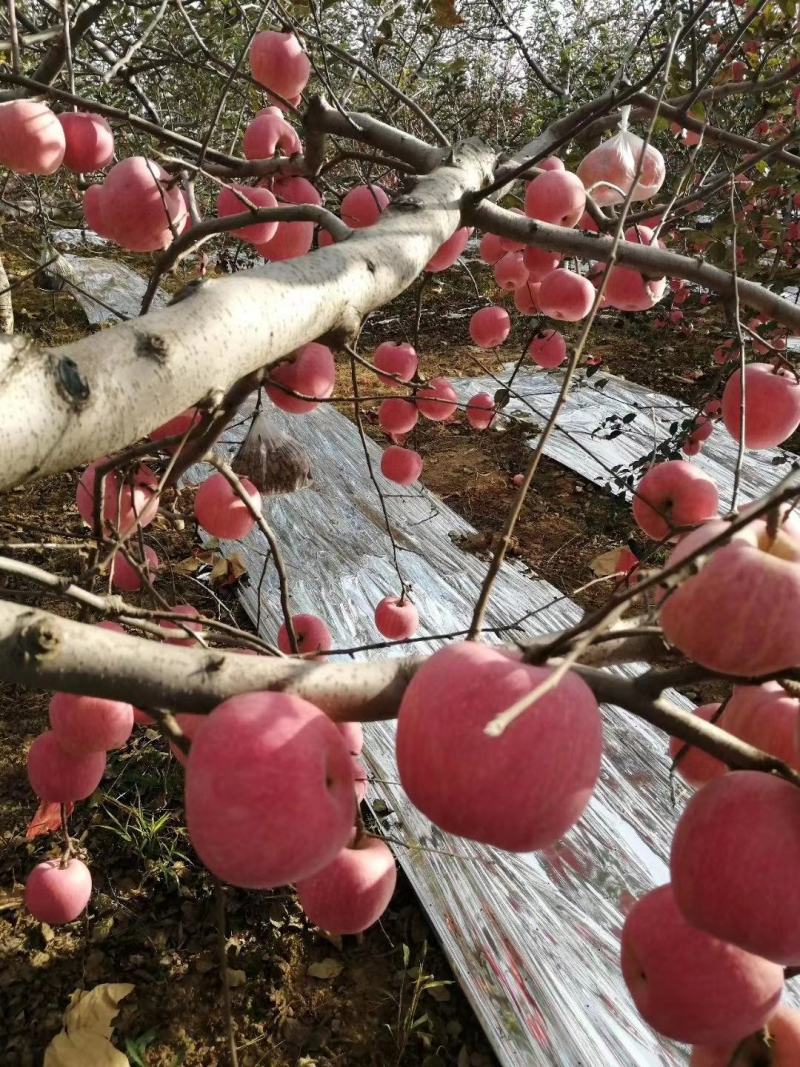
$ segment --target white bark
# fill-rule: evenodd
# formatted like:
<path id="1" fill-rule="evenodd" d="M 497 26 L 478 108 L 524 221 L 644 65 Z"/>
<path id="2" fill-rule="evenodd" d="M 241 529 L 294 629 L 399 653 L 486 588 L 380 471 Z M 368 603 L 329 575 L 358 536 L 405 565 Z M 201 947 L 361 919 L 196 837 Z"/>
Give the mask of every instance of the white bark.
<path id="1" fill-rule="evenodd" d="M 401 197 L 374 227 L 358 232 L 343 244 L 322 249 L 303 258 L 203 283 L 173 306 L 54 350 L 41 350 L 19 336 L 0 342 L 0 489 L 75 466 L 131 443 L 193 403 L 214 399 L 245 375 L 279 360 L 302 344 L 329 333 L 350 338 L 367 312 L 393 299 L 414 281 L 436 250 L 460 224 L 462 196 L 480 189 L 491 177 L 495 154 L 479 141 L 467 141 L 456 151 L 453 162 L 420 179 L 412 194 Z"/>
<path id="2" fill-rule="evenodd" d="M 0 335 L 3 334 L 9 335 L 13 333 L 14 327 L 14 320 L 12 296 L 7 275 L 1 257 L 0 258 Z"/>

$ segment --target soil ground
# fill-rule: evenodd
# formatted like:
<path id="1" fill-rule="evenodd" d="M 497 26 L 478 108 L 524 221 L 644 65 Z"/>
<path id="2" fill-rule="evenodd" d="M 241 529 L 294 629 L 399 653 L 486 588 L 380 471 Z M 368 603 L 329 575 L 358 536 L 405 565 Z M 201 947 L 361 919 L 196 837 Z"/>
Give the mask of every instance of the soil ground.
<path id="1" fill-rule="evenodd" d="M 192 853 L 181 819 L 181 770 L 156 732 L 143 729 L 123 752 L 112 754 L 102 787 L 71 817 L 71 834 L 90 858 L 95 887 L 87 919 L 55 930 L 28 918 L 21 906 L 21 884 L 33 864 L 59 851 L 53 835 L 27 841 L 24 833 L 36 807 L 24 773 L 27 745 L 46 725 L 48 696 L 5 684 L 0 687 L 0 1059 L 4 1067 L 33 1067 L 56 1032 L 70 993 L 103 982 L 131 981 L 136 991 L 122 1004 L 114 1038 L 136 1067 L 206 1067 L 227 1062 L 217 952 L 213 886 Z M 307 925 L 289 889 L 267 894 L 227 891 L 228 962 L 242 1067 L 398 1065 L 488 1067 L 495 1059 L 403 877 L 385 920 L 363 936 L 333 943 Z M 556 464 L 545 460 L 516 530 L 513 552 L 568 595 L 593 578 L 590 562 L 596 555 L 627 541 L 633 530 L 627 506 Z M 523 428 L 478 435 L 459 422 L 421 425 L 412 442 L 425 457 L 424 483 L 478 529 L 474 550 L 483 553 L 500 530 L 512 496 L 511 479 L 530 455 Z M 699 400 L 711 390 L 716 370 L 709 356 L 717 340 L 701 328 L 692 334 L 652 333 L 647 318 L 603 314 L 589 349 L 607 370 L 688 399 Z M 468 279 L 453 271 L 428 285 L 418 341 L 426 374 L 478 375 L 498 367 L 521 350 L 531 322 L 522 320 L 499 358 L 470 347 L 466 323 L 478 303 Z M 69 552 L 16 552 L 16 556 L 73 575 L 89 547 L 74 506 L 76 471 L 11 493 L 0 511 L 0 540 L 68 539 Z M 171 602 L 191 602 L 204 612 L 240 618 L 232 585 L 209 587 L 180 565 L 197 551 L 191 523 L 179 531 L 159 519 L 152 537 L 173 565 L 163 585 Z M 18 329 L 47 344 L 62 343 L 86 331 L 82 314 L 68 295 L 42 291 L 30 280 L 14 291 Z M 413 335 L 415 291 L 368 319 L 360 344 L 367 355 L 379 340 Z M 8 272 L 18 277 L 32 268 L 22 253 L 31 246 L 24 226 L 4 224 L 1 245 Z M 4 580 L 3 596 L 69 613 L 71 606 L 19 580 Z M 596 588 L 575 597 L 588 606 L 602 595 Z M 342 367 L 342 389 L 350 392 L 349 370 Z M 486 275 L 479 267 L 479 286 L 486 292 Z M 124 258 L 144 270 L 141 257 Z"/>

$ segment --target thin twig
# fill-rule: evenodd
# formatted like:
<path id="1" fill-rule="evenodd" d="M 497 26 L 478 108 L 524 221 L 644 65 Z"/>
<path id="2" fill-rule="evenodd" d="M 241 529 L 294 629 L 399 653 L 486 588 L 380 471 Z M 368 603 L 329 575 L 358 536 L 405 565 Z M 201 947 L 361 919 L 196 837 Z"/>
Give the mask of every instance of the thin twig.
<path id="1" fill-rule="evenodd" d="M 228 972 L 226 923 L 225 890 L 221 882 L 215 876 L 214 883 L 218 959 L 223 998 L 223 1005 L 226 1025 L 226 1029 L 231 1067 L 238 1067 L 238 1057 L 230 988 L 230 977 Z"/>

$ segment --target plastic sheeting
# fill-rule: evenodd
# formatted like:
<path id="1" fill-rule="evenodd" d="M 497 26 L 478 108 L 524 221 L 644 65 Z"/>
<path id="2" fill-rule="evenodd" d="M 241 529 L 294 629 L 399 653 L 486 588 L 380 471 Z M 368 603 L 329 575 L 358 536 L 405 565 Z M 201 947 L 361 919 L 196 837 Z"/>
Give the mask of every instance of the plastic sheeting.
<path id="1" fill-rule="evenodd" d="M 138 317 L 147 285 L 141 276 L 120 262 L 100 256 L 88 257 L 65 252 L 63 257 L 68 267 L 69 277 L 65 279 L 67 288 L 82 306 L 90 324 L 95 325 L 106 322 Z M 54 243 L 66 247 L 99 247 L 108 243 L 90 231 L 61 229 L 53 232 L 51 238 Z M 166 307 L 167 298 L 160 288 L 152 303 L 152 310 Z"/>
<path id="2" fill-rule="evenodd" d="M 395 849 L 501 1062 L 516 1067 L 672 1067 L 687 1062 L 684 1050 L 658 1039 L 634 1012 L 618 970 L 618 935 L 627 903 L 668 877 L 666 861 L 675 814 L 671 802 L 664 739 L 646 725 L 616 710 L 606 711 L 606 753 L 601 780 L 589 808 L 577 827 L 553 848 L 538 854 L 512 855 L 443 834 L 414 809 L 398 784 L 393 751 L 394 723 L 368 725 L 365 752 L 373 780 L 372 800 L 390 836 L 406 844 Z M 294 417 L 271 408 L 277 427 L 291 434 L 312 458 L 314 487 L 267 503 L 264 511 L 280 542 L 290 578 L 292 610 L 316 612 L 326 619 L 340 649 L 382 640 L 373 625 L 373 608 L 381 597 L 398 589 L 377 495 L 366 473 L 363 451 L 355 426 L 327 404 L 308 416 Z M 403 490 L 377 476 L 385 493 L 404 575 L 412 584 L 424 634 L 448 633 L 465 628 L 486 568 L 485 561 L 458 548 L 458 541 L 473 529 L 437 498 L 417 487 Z M 528 616 L 518 632 L 539 633 L 561 628 L 579 618 L 579 609 L 554 588 L 513 565 L 502 568 L 487 620 L 490 626 L 503 626 Z M 222 546 L 244 557 L 250 581 L 240 590 L 243 604 L 263 635 L 274 640 L 280 619 L 272 568 L 258 592 L 267 546 L 257 530 L 243 542 Z M 247 426 L 243 423 L 225 437 L 231 455 Z M 370 442 L 370 454 L 376 469 L 381 450 Z M 395 646 L 390 654 L 399 655 L 419 646 Z M 189 480 L 205 476 L 195 467 Z"/>
<path id="3" fill-rule="evenodd" d="M 670 429 L 697 414 L 697 409 L 658 392 L 600 371 L 590 377 L 580 373 L 545 448 L 545 454 L 602 487 L 622 491 L 612 483 L 615 476 L 632 474 L 631 463 L 651 457 L 656 446 L 671 437 Z M 511 396 L 503 412 L 510 415 L 527 415 L 540 430 L 557 401 L 563 375 L 523 368 L 514 379 Z M 692 462 L 716 481 L 723 508 L 731 503 L 738 446 L 723 427 L 717 426 Z M 760 497 L 789 471 L 789 461 L 797 458 L 778 448 L 746 452 L 741 472 L 739 503 Z M 508 379 L 513 363 L 495 378 L 487 377 L 451 381 L 462 403 L 479 390 L 492 394 Z M 645 465 L 633 471 L 636 482 L 645 471 Z M 531 446 L 536 445 L 537 435 L 531 437 Z"/>
<path id="4" fill-rule="evenodd" d="M 663 736 L 617 709 L 604 709 L 606 750 L 600 782 L 584 818 L 555 847 L 533 855 L 508 854 L 444 834 L 413 808 L 397 782 L 393 723 L 369 724 L 365 754 L 372 776 L 371 802 L 453 965 L 456 974 L 502 1063 L 511 1067 L 672 1067 L 687 1063 L 687 1050 L 657 1038 L 634 1012 L 618 969 L 618 936 L 626 908 L 633 899 L 668 878 L 666 862 L 674 819 Z M 276 427 L 289 432 L 312 457 L 314 488 L 268 501 L 265 512 L 281 543 L 290 577 L 293 611 L 311 610 L 326 618 L 339 649 L 381 640 L 372 623 L 374 604 L 398 587 L 378 499 L 367 473 L 357 428 L 326 404 L 310 416 L 293 417 L 272 409 Z M 419 488 L 401 491 L 378 474 L 395 534 L 400 564 L 420 610 L 422 634 L 460 631 L 469 617 L 487 564 L 457 545 L 474 530 L 435 496 Z M 618 438 L 599 437 L 594 428 L 611 413 L 629 413 L 631 402 L 652 420 L 657 438 L 673 418 L 676 402 L 616 380 L 602 392 L 587 383 L 575 392 L 549 453 L 598 483 L 608 485 L 610 467 L 639 458 L 649 448 L 644 417 Z M 567 626 L 579 617 L 579 609 L 553 587 L 513 563 L 501 569 L 486 622 L 493 627 L 518 623 L 517 633 L 537 634 Z M 249 581 L 241 585 L 242 603 L 264 636 L 274 640 L 279 621 L 274 570 L 263 567 L 269 548 L 258 530 L 243 542 L 222 547 L 245 557 Z M 118 262 L 69 256 L 86 292 L 126 315 L 137 315 L 145 283 Z M 558 376 L 530 374 L 517 378 L 518 402 L 545 417 L 558 389 Z M 760 455 L 745 462 L 745 496 L 758 496 L 776 477 L 768 456 Z M 244 421 L 231 430 L 225 446 L 232 456 L 247 429 Z M 100 304 L 85 306 L 92 322 L 114 317 Z M 496 382 L 474 380 L 459 388 L 491 391 Z M 370 442 L 368 446 L 376 471 L 381 450 Z M 387 654 L 399 655 L 415 646 L 396 646 Z M 714 447 L 706 447 L 703 462 L 714 461 Z M 188 477 L 198 481 L 204 474 L 196 467 Z M 686 793 L 677 785 L 678 807 Z"/>

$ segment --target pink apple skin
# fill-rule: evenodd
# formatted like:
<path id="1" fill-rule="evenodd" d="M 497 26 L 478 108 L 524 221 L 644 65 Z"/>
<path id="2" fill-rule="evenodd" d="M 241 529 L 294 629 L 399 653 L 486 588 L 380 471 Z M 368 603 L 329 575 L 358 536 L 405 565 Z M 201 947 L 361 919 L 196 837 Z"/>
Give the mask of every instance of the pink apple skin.
<path id="1" fill-rule="evenodd" d="M 444 421 L 456 412 L 458 401 L 457 395 L 449 382 L 445 378 L 438 377 L 431 380 L 428 385 L 417 392 L 416 399 L 417 406 L 421 414 L 432 421 Z"/>
<path id="2" fill-rule="evenodd" d="M 336 725 L 344 739 L 351 756 L 356 757 L 360 755 L 363 748 L 364 737 L 363 736 L 363 728 L 361 722 L 338 722 Z"/>
<path id="3" fill-rule="evenodd" d="M 735 771 L 709 783 L 692 797 L 679 821 L 672 843 L 670 866 L 676 901 L 687 921 L 714 936 L 788 967 L 800 963 L 800 850 L 800 790 L 789 782 L 757 771 Z"/>
<path id="4" fill-rule="evenodd" d="M 459 257 L 465 250 L 472 232 L 471 227 L 461 227 L 447 241 L 443 243 L 428 263 L 425 270 L 431 273 L 442 272 L 455 264 Z"/>
<path id="5" fill-rule="evenodd" d="M 353 763 L 340 732 L 320 710 L 300 698 L 285 694 L 265 692 L 240 695 L 223 703 L 212 712 L 194 738 L 186 766 L 185 802 L 187 826 L 192 844 L 209 870 L 222 880 L 244 888 L 271 888 L 307 878 L 331 862 L 348 840 L 355 817 Z"/>
<path id="6" fill-rule="evenodd" d="M 645 534 L 655 540 L 662 540 L 671 537 L 675 528 L 695 526 L 718 516 L 719 494 L 714 481 L 693 465 L 683 460 L 671 460 L 653 465 L 639 482 L 633 500 L 632 507 L 634 519 Z"/>
<path id="7" fill-rule="evenodd" d="M 369 781 L 366 769 L 359 759 L 353 758 L 352 762 L 354 777 L 355 796 L 357 805 L 360 805 L 365 798 L 369 788 Z"/>
<path id="8" fill-rule="evenodd" d="M 758 449 L 777 446 L 787 439 L 800 425 L 800 386 L 791 372 L 785 369 L 776 372 L 770 364 L 754 363 L 745 367 L 745 443 L 748 448 Z M 739 441 L 741 392 L 741 374 L 737 369 L 727 381 L 722 396 L 722 418 L 726 428 L 735 440 Z"/>
<path id="9" fill-rule="evenodd" d="M 221 188 L 217 202 L 217 213 L 220 218 L 246 213 L 250 209 L 246 200 L 256 208 L 276 208 L 279 204 L 271 191 L 262 187 L 252 187 L 235 184 L 230 188 Z M 229 231 L 234 235 L 254 245 L 260 245 L 271 240 L 277 231 L 278 223 L 274 222 L 258 222 Z"/>
<path id="10" fill-rule="evenodd" d="M 142 575 L 138 569 L 130 563 L 122 553 L 118 551 L 111 564 L 110 574 L 113 587 L 123 592 L 137 592 L 145 585 Z M 148 577 L 152 583 L 160 567 L 160 561 L 154 549 L 145 544 L 144 551 L 144 560 Z"/>
<path id="11" fill-rule="evenodd" d="M 300 904 L 310 921 L 328 933 L 343 934 L 361 933 L 376 922 L 387 908 L 396 887 L 396 868 L 394 858 L 386 843 L 378 838 L 365 836 L 353 847 L 344 848 L 332 863 L 310 878 L 298 883 L 296 887 Z"/>
<path id="12" fill-rule="evenodd" d="M 320 655 L 326 653 L 332 648 L 333 640 L 330 630 L 322 619 L 312 614 L 300 613 L 292 616 L 292 620 L 298 645 L 298 654 L 305 655 Z M 287 629 L 284 623 L 280 628 L 278 635 L 278 648 L 287 655 L 292 653 Z"/>
<path id="13" fill-rule="evenodd" d="M 127 703 L 59 692 L 54 694 L 49 704 L 49 715 L 51 726 L 62 748 L 66 751 L 79 757 L 86 753 L 96 751 L 104 752 L 124 746 L 130 736 L 133 726 L 133 707 Z"/>
<path id="14" fill-rule="evenodd" d="M 610 271 L 605 291 L 605 298 L 608 305 L 622 311 L 633 312 L 648 310 L 661 300 L 666 288 L 666 278 L 648 278 L 631 268 L 616 265 Z"/>
<path id="15" fill-rule="evenodd" d="M 49 860 L 36 865 L 27 877 L 25 887 L 25 905 L 30 914 L 39 921 L 54 925 L 72 922 L 83 912 L 91 896 L 92 882 L 90 871 L 81 860 L 71 857 L 63 868 L 58 860 Z"/>
<path id="16" fill-rule="evenodd" d="M 402 604 L 399 597 L 387 596 L 380 601 L 375 610 L 375 624 L 380 633 L 385 637 L 391 640 L 406 640 L 415 634 L 419 626 L 419 618 L 416 606 L 407 599 Z"/>
<path id="17" fill-rule="evenodd" d="M 108 122 L 103 116 L 93 113 L 65 112 L 57 117 L 63 129 L 65 137 L 65 149 L 63 163 L 68 169 L 76 173 L 87 173 L 102 170 L 112 161 L 114 152 L 114 135 Z"/>
<path id="18" fill-rule="evenodd" d="M 103 485 L 103 518 L 123 535 L 128 534 L 137 524 L 143 528 L 152 522 L 158 510 L 158 498 L 149 487 L 138 483 L 132 486 L 120 481 L 120 474 L 111 470 L 105 477 Z M 94 528 L 94 498 L 98 467 L 106 462 L 108 457 L 102 457 L 88 466 L 81 475 L 76 490 L 76 505 L 81 516 L 87 524 Z"/>
<path id="19" fill-rule="evenodd" d="M 293 33 L 268 30 L 258 33 L 253 39 L 250 50 L 250 64 L 254 79 L 266 88 L 290 100 L 302 92 L 308 81 L 311 70 L 311 64 L 298 39 Z"/>
<path id="20" fill-rule="evenodd" d="M 56 116 L 46 104 L 27 99 L 19 99 L 0 105 L 0 166 L 6 166 L 17 173 L 51 175 L 60 167 L 64 158 L 66 143 L 63 129 Z"/>
<path id="21" fill-rule="evenodd" d="M 265 243 L 256 245 L 256 251 L 266 260 L 273 262 L 280 262 L 298 258 L 308 253 L 312 249 L 314 227 L 313 223 L 309 222 L 296 221 L 279 223 L 274 236 Z"/>
<path id="22" fill-rule="evenodd" d="M 201 632 L 204 628 L 202 622 L 190 621 L 197 619 L 200 613 L 194 606 L 187 604 L 178 604 L 171 607 L 173 613 L 184 616 L 187 621 L 182 623 L 165 620 L 160 622 L 161 628 L 177 631 L 176 637 L 166 639 L 168 643 L 186 647 L 198 647 L 198 642 L 192 637 L 186 634 L 187 629 L 194 632 Z"/>
<path id="23" fill-rule="evenodd" d="M 482 392 L 473 395 L 467 403 L 465 412 L 468 423 L 475 429 L 482 430 L 488 429 L 495 423 L 497 414 L 494 400 L 488 393 Z"/>
<path id="24" fill-rule="evenodd" d="M 800 1062 L 800 1012 L 787 1006 L 780 1006 L 766 1023 L 770 1041 L 770 1067 L 796 1067 Z M 731 1067 L 738 1045 L 729 1044 L 723 1047 L 697 1047 L 692 1050 L 689 1067 Z M 757 1062 L 743 1061 L 740 1067 L 759 1067 Z"/>
<path id="25" fill-rule="evenodd" d="M 483 348 L 490 348 L 497 347 L 503 343 L 509 335 L 511 327 L 510 317 L 506 309 L 496 305 L 492 305 L 481 309 L 474 313 L 470 321 L 469 329 L 471 338 L 475 344 Z"/>
<path id="26" fill-rule="evenodd" d="M 800 769 L 800 753 L 798 749 L 798 731 L 800 727 L 800 702 L 790 696 L 777 682 L 768 682 L 761 686 L 735 686 L 719 724 L 735 736 L 777 757 L 796 769 Z"/>
<path id="27" fill-rule="evenodd" d="M 415 674 L 402 699 L 398 720 L 396 751 L 401 782 L 412 802 L 443 830 L 512 851 L 530 851 L 551 845 L 579 819 L 597 782 L 602 748 L 601 718 L 593 694 L 578 676 L 569 673 L 553 691 L 540 698 L 498 737 L 488 737 L 484 728 L 496 716 L 533 689 L 549 675 L 549 669 L 528 666 L 500 650 L 476 643 L 456 643 L 435 653 Z M 519 751 L 526 752 L 526 774 L 519 774 Z"/>
<path id="28" fill-rule="evenodd" d="M 102 186 L 98 184 L 90 186 L 85 192 L 83 203 L 84 217 L 89 228 L 93 230 L 99 235 L 108 239 L 113 239 L 112 235 L 107 229 L 104 222 L 102 206 L 103 198 Z"/>
<path id="29" fill-rule="evenodd" d="M 486 264 L 493 265 L 506 253 L 500 237 L 496 234 L 488 233 L 482 237 L 479 247 L 479 253 L 480 257 Z"/>
<path id="30" fill-rule="evenodd" d="M 514 293 L 514 303 L 516 308 L 521 314 L 529 316 L 539 313 L 539 307 L 538 296 L 541 283 L 528 281 L 517 289 Z"/>
<path id="31" fill-rule="evenodd" d="M 50 730 L 39 735 L 30 746 L 27 759 L 27 773 L 32 789 L 41 800 L 52 803 L 67 803 L 85 799 L 96 789 L 102 778 L 106 764 L 106 753 L 101 751 L 93 751 L 80 756 L 71 755 L 62 748 L 54 731 Z"/>
<path id="32" fill-rule="evenodd" d="M 566 341 L 562 334 L 555 330 L 549 329 L 541 332 L 533 339 L 528 348 L 528 354 L 532 361 L 542 368 L 553 369 L 561 365 L 567 357 L 567 348 Z"/>
<path id="33" fill-rule="evenodd" d="M 623 977 L 637 1009 L 646 1022 L 661 1035 L 684 1043 L 712 1045 L 737 1042 L 760 1028 L 777 1008 L 783 988 L 783 969 L 776 965 L 708 935 L 688 924 L 677 906 L 671 886 L 667 884 L 648 893 L 639 899 L 627 915 L 621 937 L 621 961 Z"/>
<path id="34" fill-rule="evenodd" d="M 528 217 L 549 223 L 570 228 L 576 225 L 585 210 L 586 202 L 586 192 L 579 176 L 565 170 L 552 170 L 541 174 L 528 183 L 525 195 L 525 213 Z"/>
<path id="35" fill-rule="evenodd" d="M 266 385 L 266 392 L 275 405 L 285 411 L 295 414 L 306 414 L 316 409 L 319 402 L 331 396 L 335 383 L 335 363 L 333 355 L 328 346 L 312 341 L 298 349 L 293 360 L 271 368 L 270 376 L 275 385 Z M 292 395 L 286 389 L 315 399 L 306 400 Z"/>
<path id="36" fill-rule="evenodd" d="M 521 252 L 507 252 L 496 262 L 494 270 L 494 277 L 497 285 L 504 289 L 511 291 L 515 290 L 528 280 L 528 271 Z"/>
<path id="37" fill-rule="evenodd" d="M 408 486 L 417 481 L 424 465 L 422 458 L 416 451 L 393 445 L 385 449 L 381 458 L 381 471 L 384 477 L 403 486 Z"/>
<path id="38" fill-rule="evenodd" d="M 386 373 L 377 375 L 381 381 L 388 385 L 397 385 L 396 377 L 405 382 L 409 381 L 413 378 L 417 371 L 419 361 L 414 346 L 405 343 L 382 342 L 375 350 L 373 357 L 373 365 Z M 394 374 L 395 377 L 387 377 Z"/>
<path id="39" fill-rule="evenodd" d="M 165 438 L 182 436 L 199 424 L 201 416 L 196 408 L 191 408 L 169 420 L 151 432 L 148 436 L 154 441 L 159 441 Z"/>
<path id="40" fill-rule="evenodd" d="M 676 767 L 677 774 L 687 783 L 695 787 L 699 787 L 712 779 L 727 773 L 728 769 L 727 765 L 698 748 L 693 746 L 687 746 L 680 738 L 670 738 L 669 755 L 674 760 L 679 754 L 683 753 Z M 717 703 L 700 706 L 692 713 L 707 722 L 712 721 L 721 705 Z M 723 726 L 718 717 L 716 725 Z"/>
<path id="41" fill-rule="evenodd" d="M 387 433 L 398 434 L 410 432 L 418 422 L 419 414 L 417 406 L 411 401 L 398 397 L 391 397 L 380 404 L 378 411 L 378 417 L 380 425 Z"/>
<path id="42" fill-rule="evenodd" d="M 551 251 L 541 248 L 531 246 L 526 248 L 523 253 L 523 259 L 528 272 L 528 280 L 534 283 L 539 282 L 548 274 L 557 269 L 563 257 L 561 253 Z"/>
<path id="43" fill-rule="evenodd" d="M 179 232 L 187 216 L 186 204 L 171 176 L 158 164 L 140 155 L 123 159 L 108 172 L 102 186 L 102 215 L 105 228 L 117 243 L 128 250 L 144 252 L 166 248 L 173 240 L 172 228 Z"/>
<path id="44" fill-rule="evenodd" d="M 591 309 L 595 296 L 594 287 L 588 279 L 565 268 L 559 268 L 545 276 L 540 285 L 538 300 L 542 313 L 557 320 L 574 322 L 585 318 Z"/>
<path id="45" fill-rule="evenodd" d="M 206 716 L 187 713 L 179 713 L 175 715 L 176 721 L 182 732 L 184 737 L 191 743 L 206 720 Z M 181 764 L 185 766 L 187 761 L 187 756 L 178 745 L 170 741 L 170 748 L 174 756 Z"/>
<path id="46" fill-rule="evenodd" d="M 692 660 L 709 669 L 737 676 L 756 677 L 794 666 L 800 661 L 800 545 L 781 529 L 773 542 L 764 521 L 755 521 L 709 555 L 698 573 L 687 578 L 661 601 L 660 622 L 667 639 Z M 710 521 L 681 539 L 666 564 L 675 564 L 728 528 L 723 521 Z"/>
<path id="47" fill-rule="evenodd" d="M 228 540 L 238 540 L 248 535 L 255 525 L 256 520 L 247 504 L 238 495 L 222 473 L 217 473 L 212 475 L 199 486 L 195 495 L 194 510 L 197 522 L 206 531 L 214 536 Z M 259 512 L 261 505 L 261 495 L 249 479 L 240 477 L 241 484 L 248 498 Z"/>
<path id="48" fill-rule="evenodd" d="M 142 710 L 133 706 L 132 711 L 134 725 L 145 726 L 153 725 L 154 720 Z M 119 624 L 110 620 L 101 622 L 94 624 L 101 628 L 120 633 L 125 633 L 124 628 Z"/>
<path id="49" fill-rule="evenodd" d="M 363 228 L 373 225 L 378 219 L 389 203 L 389 197 L 381 187 L 373 184 L 356 186 L 348 192 L 342 200 L 340 210 L 342 219 L 352 228 Z"/>

